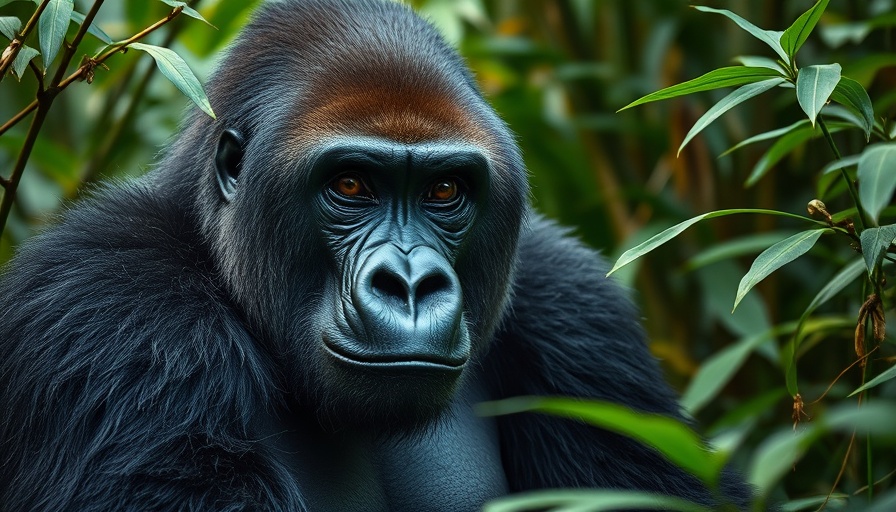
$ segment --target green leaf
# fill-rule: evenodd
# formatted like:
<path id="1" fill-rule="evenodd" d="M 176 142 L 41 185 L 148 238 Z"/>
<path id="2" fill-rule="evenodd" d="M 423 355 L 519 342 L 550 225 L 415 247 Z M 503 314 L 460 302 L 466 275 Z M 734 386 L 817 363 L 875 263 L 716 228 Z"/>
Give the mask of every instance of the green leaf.
<path id="1" fill-rule="evenodd" d="M 827 102 L 840 80 L 841 76 L 841 65 L 835 64 L 808 66 L 800 69 L 798 75 L 796 83 L 796 93 L 799 104 L 814 126 L 816 117 Z"/>
<path id="2" fill-rule="evenodd" d="M 770 274 L 782 266 L 794 260 L 812 248 L 823 233 L 834 231 L 829 229 L 812 229 L 794 235 L 772 246 L 758 256 L 747 273 L 740 282 L 734 303 L 734 310 L 743 297 L 757 284 Z"/>
<path id="3" fill-rule="evenodd" d="M 854 431 L 863 435 L 867 433 L 885 436 L 892 435 L 892 426 L 896 421 L 896 404 L 888 400 L 876 400 L 858 407 L 853 404 L 843 404 L 832 408 L 819 418 L 815 418 L 809 423 L 804 423 L 805 427 L 793 431 L 789 428 L 782 429 L 766 439 L 755 451 L 747 473 L 749 482 L 757 487 L 757 494 L 761 497 L 765 496 L 783 476 L 792 471 L 794 465 L 810 445 L 831 430 L 850 434 Z"/>
<path id="4" fill-rule="evenodd" d="M 152 56 L 161 72 L 183 93 L 212 118 L 216 116 L 200 83 L 183 59 L 172 50 L 166 48 L 140 43 L 133 43 L 128 47 L 147 52 Z"/>
<path id="5" fill-rule="evenodd" d="M 812 126 L 805 126 L 788 133 L 775 142 L 769 149 L 757 162 L 746 181 L 745 186 L 749 187 L 753 185 L 767 173 L 777 163 L 796 148 L 820 133 L 815 130 Z M 835 133 L 841 131 L 847 127 L 843 124 L 831 123 L 827 123 L 830 133 Z"/>
<path id="6" fill-rule="evenodd" d="M 848 499 L 852 496 L 842 493 L 833 493 L 829 495 L 827 494 L 793 500 L 779 504 L 779 508 L 780 512 L 799 512 L 805 510 L 817 510 L 821 505 L 828 504 L 833 509 L 841 509 L 848 503 Z"/>
<path id="7" fill-rule="evenodd" d="M 859 194 L 862 205 L 868 214 L 876 221 L 882 209 L 889 204 L 896 186 L 896 143 L 871 145 L 864 150 L 859 160 L 857 176 L 859 184 Z"/>
<path id="8" fill-rule="evenodd" d="M 780 334 L 784 326 L 776 326 L 775 328 L 762 333 L 744 338 L 735 343 L 725 347 L 703 362 L 696 374 L 681 397 L 681 406 L 693 416 L 713 399 L 738 371 L 751 353 L 760 345 L 773 339 Z M 789 327 L 791 331 L 796 327 L 795 323 Z"/>
<path id="9" fill-rule="evenodd" d="M 849 398 L 861 392 L 879 385 L 892 379 L 896 378 L 896 366 L 891 366 L 891 367 L 864 384 L 848 395 Z"/>
<path id="10" fill-rule="evenodd" d="M 821 174 L 823 175 L 838 170 L 858 164 L 861 154 L 853 155 L 842 158 L 829 163 L 823 168 Z"/>
<path id="11" fill-rule="evenodd" d="M 860 116 L 862 123 L 858 126 L 864 130 L 866 138 L 866 142 L 870 140 L 870 136 L 874 123 L 874 114 L 871 101 L 867 92 L 860 83 L 847 77 L 841 77 L 834 90 L 831 95 L 831 99 L 841 104 Z"/>
<path id="12" fill-rule="evenodd" d="M 818 435 L 818 429 L 792 431 L 788 428 L 781 430 L 770 436 L 766 436 L 765 440 L 753 451 L 753 456 L 747 470 L 747 481 L 755 487 L 758 496 L 765 496 L 779 480 L 791 470 L 796 462 L 800 460 L 807 449 Z"/>
<path id="13" fill-rule="evenodd" d="M 791 60 L 806 40 L 817 24 L 828 4 L 830 0 L 819 0 L 815 5 L 799 17 L 789 28 L 785 30 L 780 40 L 781 45 Z"/>
<path id="14" fill-rule="evenodd" d="M 777 86 L 787 81 L 783 78 L 778 77 L 742 86 L 729 94 L 713 106 L 702 116 L 698 119 L 688 133 L 678 149 L 678 155 L 689 141 L 712 122 L 724 113 L 739 104 Z"/>
<path id="15" fill-rule="evenodd" d="M 711 509 L 674 497 L 636 491 L 601 489 L 578 489 L 574 490 L 554 490 L 519 493 L 497 499 L 486 504 L 482 512 L 515 512 L 545 510 L 593 512 L 612 510 L 662 510 L 686 512 L 710 512 Z"/>
<path id="16" fill-rule="evenodd" d="M 688 260 L 684 266 L 686 270 L 692 271 L 720 261 L 751 254 L 756 254 L 783 239 L 794 234 L 791 230 L 786 232 L 766 232 L 749 235 L 739 238 L 718 243 L 707 248 Z"/>
<path id="17" fill-rule="evenodd" d="M 173 0 L 160 0 L 164 3 L 175 8 L 179 7 L 183 7 L 182 12 L 183 14 L 202 21 L 211 26 L 213 26 L 200 14 L 198 12 L 187 5 L 186 2 Z"/>
<path id="18" fill-rule="evenodd" d="M 0 33 L 10 40 L 14 39 L 16 35 L 21 29 L 22 25 L 20 20 L 16 17 L 4 16 L 0 18 Z"/>
<path id="19" fill-rule="evenodd" d="M 663 89 L 647 95 L 621 108 L 618 112 L 635 106 L 654 101 L 662 100 L 703 91 L 742 85 L 777 77 L 778 73 L 770 69 L 739 66 L 731 66 L 717 69 L 692 80 Z"/>
<path id="20" fill-rule="evenodd" d="M 686 425 L 667 416 L 637 412 L 615 403 L 569 398 L 518 397 L 480 404 L 477 408 L 478 414 L 490 416 L 527 412 L 538 412 L 580 420 L 595 426 L 630 437 L 656 449 L 672 462 L 700 479 L 713 488 L 728 457 L 722 453 L 709 451 L 700 437 Z"/>
<path id="21" fill-rule="evenodd" d="M 799 128 L 809 124 L 808 120 L 802 119 L 786 127 L 770 131 L 755 135 L 744 140 L 722 153 L 720 157 L 731 153 L 747 145 L 766 140 L 772 139 L 789 133 Z"/>
<path id="22" fill-rule="evenodd" d="M 796 368 L 796 352 L 800 344 L 804 326 L 813 312 L 820 306 L 835 296 L 862 274 L 864 263 L 860 257 L 845 266 L 832 278 L 826 284 L 816 295 L 800 317 L 798 326 L 794 335 L 787 346 L 782 351 L 782 365 L 785 369 L 785 379 L 787 388 L 792 397 L 798 394 Z"/>
<path id="23" fill-rule="evenodd" d="M 106 44 L 112 44 L 113 40 L 101 29 L 96 24 L 92 23 L 88 28 L 88 32 L 96 37 Z M 86 18 L 86 16 L 74 10 L 71 15 L 71 20 L 75 21 L 79 25 L 83 25 Z"/>
<path id="24" fill-rule="evenodd" d="M 750 22 L 728 10 L 718 9 L 702 6 L 694 6 L 695 9 L 704 12 L 715 13 L 723 15 L 735 22 L 740 27 L 772 48 L 781 59 L 786 62 L 790 61 L 780 42 L 783 34 L 783 32 L 766 30 L 758 28 Z"/>
<path id="25" fill-rule="evenodd" d="M 44 68 L 45 74 L 55 58 L 62 43 L 69 25 L 74 7 L 73 0 L 51 0 L 39 18 L 38 28 L 40 45 Z"/>
<path id="26" fill-rule="evenodd" d="M 733 59 L 744 66 L 751 67 L 757 67 L 766 68 L 774 70 L 783 76 L 787 74 L 782 66 L 776 61 L 770 58 L 761 56 L 738 56 Z"/>
<path id="27" fill-rule="evenodd" d="M 896 225 L 888 225 L 877 228 L 868 228 L 862 231 L 860 238 L 861 247 L 863 256 L 869 276 L 871 276 L 874 270 L 881 262 L 887 250 L 896 238 Z"/>
<path id="28" fill-rule="evenodd" d="M 23 45 L 16 56 L 12 66 L 14 74 L 20 79 L 29 63 L 34 57 L 40 55 L 37 50 L 26 45 Z"/>
<path id="29" fill-rule="evenodd" d="M 824 223 L 802 216 L 774 210 L 758 209 L 726 209 L 702 214 L 682 222 L 667 229 L 644 242 L 626 251 L 619 257 L 607 276 L 642 256 L 648 253 L 667 242 L 691 226 L 703 220 L 736 214 L 744 213 L 773 215 L 799 219 L 826 226 Z"/>

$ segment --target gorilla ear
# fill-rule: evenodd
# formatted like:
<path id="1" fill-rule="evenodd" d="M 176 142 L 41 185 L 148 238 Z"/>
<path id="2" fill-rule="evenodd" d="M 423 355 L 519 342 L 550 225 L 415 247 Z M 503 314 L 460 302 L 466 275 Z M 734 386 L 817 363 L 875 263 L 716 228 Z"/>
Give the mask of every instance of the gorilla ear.
<path id="1" fill-rule="evenodd" d="M 236 130 L 232 129 L 226 129 L 221 135 L 219 140 L 215 157 L 215 163 L 217 180 L 221 194 L 225 201 L 230 201 L 236 191 L 237 180 L 241 169 L 243 156 L 244 153 L 243 148 L 244 143 L 242 135 Z"/>

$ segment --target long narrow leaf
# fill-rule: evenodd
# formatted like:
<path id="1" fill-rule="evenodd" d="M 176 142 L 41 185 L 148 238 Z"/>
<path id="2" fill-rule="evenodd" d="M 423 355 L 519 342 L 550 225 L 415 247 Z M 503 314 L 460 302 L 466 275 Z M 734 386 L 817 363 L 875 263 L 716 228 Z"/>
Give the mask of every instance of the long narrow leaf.
<path id="1" fill-rule="evenodd" d="M 175 7 L 183 7 L 182 12 L 183 14 L 198 20 L 202 21 L 208 25 L 212 26 L 201 14 L 194 9 L 188 6 L 186 2 L 182 1 L 174 0 L 160 0 L 164 3 L 170 6 Z"/>
<path id="2" fill-rule="evenodd" d="M 182 92 L 211 117 L 216 118 L 208 99 L 201 85 L 184 60 L 172 50 L 166 48 L 140 43 L 132 43 L 129 47 L 147 52 L 152 56 L 161 72 Z"/>
<path id="3" fill-rule="evenodd" d="M 711 509 L 675 497 L 638 491 L 603 489 L 565 489 L 528 492 L 514 494 L 491 501 L 484 506 L 483 512 L 519 512 L 544 510 L 594 512 L 613 510 L 661 510 L 677 512 L 710 512 Z"/>
<path id="4" fill-rule="evenodd" d="M 733 146 L 721 154 L 720 157 L 731 153 L 747 145 L 779 137 L 787 134 L 799 128 L 809 124 L 808 120 L 802 119 L 786 127 L 758 134 L 748 138 Z"/>
<path id="5" fill-rule="evenodd" d="M 888 205 L 896 188 L 896 173 L 893 168 L 896 164 L 896 143 L 890 143 L 870 146 L 864 150 L 859 160 L 857 176 L 859 183 L 859 194 L 862 205 L 868 214 L 876 221 L 883 208 Z"/>
<path id="6" fill-rule="evenodd" d="M 702 363 L 696 374 L 681 397 L 681 406 L 693 416 L 707 404 L 712 401 L 742 366 L 749 356 L 758 346 L 794 329 L 796 325 L 793 321 L 791 324 L 781 325 L 760 334 L 746 337 L 731 345 L 727 346 L 714 354 Z"/>
<path id="7" fill-rule="evenodd" d="M 826 174 L 848 167 L 852 166 L 857 165 L 861 157 L 861 153 L 857 155 L 851 155 L 829 163 L 822 169 L 821 173 L 822 175 Z"/>
<path id="8" fill-rule="evenodd" d="M 816 4 L 803 14 L 787 29 L 784 32 L 780 39 L 781 45 L 788 56 L 792 59 L 802 45 L 806 40 L 817 24 L 828 4 L 830 0 L 819 0 Z"/>
<path id="9" fill-rule="evenodd" d="M 607 275 L 609 275 L 640 257 L 648 253 L 667 242 L 691 226 L 703 220 L 736 214 L 746 213 L 753 214 L 764 214 L 798 219 L 824 226 L 827 225 L 807 217 L 774 210 L 758 209 L 729 209 L 710 212 L 689 219 L 671 227 L 630 249 L 621 255 Z"/>
<path id="10" fill-rule="evenodd" d="M 619 110 L 620 111 L 649 102 L 667 99 L 697 92 L 741 85 L 760 81 L 779 76 L 779 74 L 772 69 L 737 66 L 719 68 L 697 78 L 651 93 L 627 105 Z"/>
<path id="11" fill-rule="evenodd" d="M 849 398 L 863 391 L 877 386 L 892 379 L 896 378 L 896 366 L 893 366 L 888 369 L 871 380 L 867 382 L 848 395 Z"/>
<path id="12" fill-rule="evenodd" d="M 762 67 L 774 70 L 783 76 L 784 76 L 786 72 L 780 64 L 771 58 L 760 56 L 745 55 L 743 56 L 738 56 L 734 58 L 735 61 L 747 67 Z"/>
<path id="13" fill-rule="evenodd" d="M 690 140 L 721 115 L 737 105 L 777 86 L 786 81 L 784 78 L 777 77 L 759 82 L 748 84 L 741 87 L 732 92 L 714 105 L 702 116 L 696 121 L 694 125 L 689 131 L 678 149 L 677 155 L 680 155 L 681 151 Z"/>
<path id="14" fill-rule="evenodd" d="M 831 98 L 855 113 L 860 116 L 861 122 L 860 126 L 865 133 L 866 142 L 870 140 L 870 136 L 874 123 L 874 114 L 870 98 L 866 90 L 858 82 L 847 77 L 841 77 L 836 87 L 832 93 Z"/>
<path id="15" fill-rule="evenodd" d="M 630 437 L 656 449 L 672 462 L 699 478 L 709 486 L 714 488 L 727 457 L 724 453 L 708 451 L 702 439 L 686 425 L 672 418 L 657 414 L 640 413 L 618 404 L 603 401 L 531 396 L 513 398 L 480 404 L 477 408 L 477 413 L 490 416 L 527 412 L 537 412 L 575 419 Z"/>
<path id="16" fill-rule="evenodd" d="M 740 27 L 772 48 L 779 57 L 786 62 L 790 61 L 781 44 L 781 38 L 784 32 L 766 30 L 758 28 L 750 22 L 728 10 L 718 9 L 702 6 L 694 6 L 694 8 L 703 12 L 716 13 L 727 17 L 736 23 Z"/>
<path id="17" fill-rule="evenodd" d="M 800 69 L 796 83 L 796 93 L 799 104 L 814 126 L 817 115 L 825 105 L 841 79 L 841 65 L 835 64 L 808 66 Z"/>
<path id="18" fill-rule="evenodd" d="M 740 282 L 734 303 L 733 309 L 735 309 L 744 296 L 757 284 L 777 269 L 804 254 L 813 247 L 822 234 L 834 232 L 829 229 L 812 229 L 797 234 L 774 245 L 759 255 L 753 263 L 750 269 Z"/>
<path id="19" fill-rule="evenodd" d="M 769 149 L 757 162 L 746 181 L 745 186 L 749 187 L 753 185 L 767 173 L 777 163 L 797 147 L 814 137 L 820 135 L 820 131 L 816 130 L 810 126 L 804 126 L 786 134 L 774 143 Z M 835 133 L 852 126 L 839 123 L 828 123 L 828 128 L 831 133 Z"/>
<path id="20" fill-rule="evenodd" d="M 44 68 L 44 73 L 46 73 L 58 52 L 66 33 L 74 7 L 73 0 L 51 0 L 39 18 L 38 28 L 40 45 Z"/>

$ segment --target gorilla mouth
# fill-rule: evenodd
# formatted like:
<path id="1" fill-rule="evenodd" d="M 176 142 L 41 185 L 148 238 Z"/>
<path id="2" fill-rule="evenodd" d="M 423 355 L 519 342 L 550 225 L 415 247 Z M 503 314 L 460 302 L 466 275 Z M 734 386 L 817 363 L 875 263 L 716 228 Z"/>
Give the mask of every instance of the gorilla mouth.
<path id="1" fill-rule="evenodd" d="M 467 358 L 461 357 L 452 358 L 435 355 L 423 354 L 361 354 L 350 351 L 331 340 L 329 336 L 324 335 L 322 345 L 331 357 L 343 363 L 374 369 L 413 369 L 457 372 L 461 371 L 467 362 Z"/>

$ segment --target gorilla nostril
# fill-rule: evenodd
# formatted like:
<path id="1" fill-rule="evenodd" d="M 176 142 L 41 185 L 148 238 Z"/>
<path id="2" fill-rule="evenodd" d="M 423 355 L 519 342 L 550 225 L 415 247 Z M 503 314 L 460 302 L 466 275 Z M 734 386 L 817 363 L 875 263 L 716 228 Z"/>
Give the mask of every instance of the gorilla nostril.
<path id="1" fill-rule="evenodd" d="M 415 292 L 415 300 L 422 301 L 433 295 L 450 288 L 450 283 L 447 277 L 441 273 L 437 273 L 425 277 L 417 286 Z"/>
<path id="2" fill-rule="evenodd" d="M 408 305 L 409 300 L 407 286 L 399 277 L 385 270 L 379 270 L 374 275 L 371 282 L 371 286 L 374 292 L 383 299 L 389 299 Z"/>

